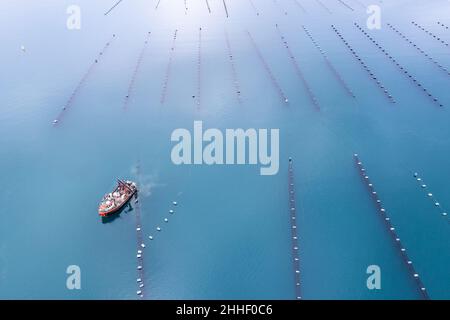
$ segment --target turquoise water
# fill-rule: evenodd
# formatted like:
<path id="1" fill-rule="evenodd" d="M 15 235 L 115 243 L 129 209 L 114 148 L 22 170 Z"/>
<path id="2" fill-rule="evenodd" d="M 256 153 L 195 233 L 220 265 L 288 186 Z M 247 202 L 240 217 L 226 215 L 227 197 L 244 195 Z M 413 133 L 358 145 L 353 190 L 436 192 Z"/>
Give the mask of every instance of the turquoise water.
<path id="1" fill-rule="evenodd" d="M 230 17 L 226 18 L 222 0 L 209 0 L 211 15 L 204 1 L 187 0 L 187 14 L 182 0 L 162 0 L 155 11 L 156 1 L 124 1 L 105 17 L 104 13 L 115 1 L 78 0 L 82 15 L 81 30 L 66 29 L 66 9 L 73 1 L 6 1 L 0 13 L 1 62 L 0 161 L 2 190 L 0 197 L 0 298 L 117 299 L 136 299 L 136 236 L 134 211 L 124 212 L 110 223 L 102 223 L 97 214 L 98 200 L 113 187 L 117 177 L 139 180 L 142 190 L 140 198 L 143 236 L 154 235 L 144 251 L 145 299 L 295 299 L 292 264 L 287 184 L 287 160 L 290 155 L 295 162 L 302 292 L 304 299 L 418 299 L 417 290 L 384 227 L 354 165 L 352 154 L 358 152 L 431 298 L 450 299 L 450 225 L 411 176 L 417 170 L 443 206 L 450 209 L 449 136 L 450 78 L 384 24 L 390 22 L 445 66 L 450 68 L 449 49 L 410 23 L 412 19 L 450 43 L 450 31 L 436 24 L 438 20 L 450 26 L 450 3 L 444 0 L 370 1 L 381 6 L 383 29 L 369 31 L 403 66 L 446 105 L 438 108 L 352 25 L 357 22 L 364 27 L 367 15 L 359 3 L 370 4 L 368 0 L 345 0 L 355 11 L 345 8 L 339 1 L 321 0 L 330 10 L 331 14 L 313 0 L 299 0 L 306 13 L 292 0 L 252 0 L 260 15 L 247 0 L 226 0 Z M 280 172 L 273 176 L 259 176 L 259 166 L 175 166 L 170 159 L 170 133 L 177 128 L 192 128 L 194 120 L 202 120 L 207 128 L 280 128 Z M 333 23 L 394 96 L 398 104 L 391 104 L 331 29 Z M 51 124 L 98 53 L 114 32 L 115 37 L 57 126 Z M 275 30 L 277 22 L 321 107 L 320 113 L 314 109 Z M 300 26 L 306 26 L 357 97 L 348 96 Z M 288 106 L 281 101 L 244 31 L 249 30 L 289 101 Z M 381 266 L 383 289 L 372 291 L 366 288 L 366 267 L 373 264 Z M 151 34 L 126 110 L 123 101 L 148 30 Z M 174 30 L 178 31 L 165 104 L 159 104 Z M 229 36 L 242 96 L 242 105 L 237 102 L 226 44 L 225 29 Z M 201 108 L 196 107 L 198 27 L 202 26 Z M 81 267 L 81 290 L 66 289 L 66 267 L 75 264 Z M 174 216 L 167 214 L 174 200 L 178 202 Z M 142 165 L 139 178 L 134 168 L 138 162 Z"/>

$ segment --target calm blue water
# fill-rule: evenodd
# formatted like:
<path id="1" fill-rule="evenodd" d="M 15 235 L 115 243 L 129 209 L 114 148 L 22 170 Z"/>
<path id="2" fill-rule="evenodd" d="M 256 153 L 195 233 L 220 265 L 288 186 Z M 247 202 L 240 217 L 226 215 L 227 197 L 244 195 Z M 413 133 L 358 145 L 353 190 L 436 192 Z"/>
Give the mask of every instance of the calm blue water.
<path id="1" fill-rule="evenodd" d="M 134 211 L 124 213 L 110 223 L 103 224 L 96 213 L 99 198 L 114 186 L 115 177 L 136 179 L 135 164 L 141 163 L 142 234 L 156 236 L 144 251 L 146 299 L 295 299 L 290 240 L 290 227 L 287 192 L 287 157 L 294 157 L 300 242 L 302 292 L 305 299 L 417 299 L 418 293 L 379 217 L 355 168 L 352 154 L 358 152 L 415 266 L 433 299 L 450 299 L 450 227 L 448 218 L 443 218 L 411 176 L 417 170 L 444 207 L 450 208 L 450 171 L 448 161 L 450 146 L 450 78 L 384 24 L 390 22 L 445 66 L 450 68 L 449 49 L 411 24 L 412 19 L 450 42 L 450 31 L 436 24 L 438 20 L 450 26 L 450 2 L 442 0 L 408 1 L 345 0 L 354 11 L 333 0 L 321 0 L 333 14 L 329 13 L 314 0 L 299 0 L 306 13 L 292 0 L 252 0 L 260 13 L 258 17 L 248 0 L 226 0 L 230 16 L 227 20 L 221 0 L 210 0 L 211 15 L 204 1 L 187 0 L 187 15 L 182 0 L 162 0 L 155 11 L 156 1 L 124 1 L 105 17 L 104 13 L 115 1 L 76 0 L 82 11 L 82 30 L 66 29 L 66 9 L 73 1 L 15 1 L 4 1 L 0 16 L 1 61 L 0 84 L 1 101 L 0 110 L 0 298 L 117 299 L 136 299 L 136 236 Z M 174 166 L 170 160 L 170 133 L 177 128 L 192 128 L 193 120 L 202 120 L 207 128 L 280 128 L 280 169 L 277 176 L 260 176 L 256 166 Z M 355 21 L 364 27 L 367 15 L 360 3 L 381 5 L 383 29 L 370 32 L 400 63 L 447 106 L 441 109 L 424 96 L 413 84 L 352 25 Z M 57 127 L 50 125 L 112 32 L 117 35 Z M 391 105 L 331 29 L 334 23 L 399 103 Z M 274 23 L 278 23 L 321 106 L 320 113 L 314 109 L 277 34 Z M 349 98 L 300 26 L 306 26 L 358 98 Z M 249 29 L 290 103 L 282 104 L 244 31 Z M 179 29 L 165 105 L 159 103 L 174 30 Z M 225 39 L 225 29 L 229 35 L 243 100 L 242 106 L 237 103 Z M 123 102 L 148 30 L 152 32 L 126 111 Z M 371 291 L 366 288 L 366 267 L 374 263 L 382 267 L 382 290 Z M 66 289 L 66 267 L 75 264 L 82 269 L 81 291 Z M 198 29 L 202 27 L 201 109 L 196 107 Z M 167 215 L 173 200 L 179 202 L 174 216 Z"/>

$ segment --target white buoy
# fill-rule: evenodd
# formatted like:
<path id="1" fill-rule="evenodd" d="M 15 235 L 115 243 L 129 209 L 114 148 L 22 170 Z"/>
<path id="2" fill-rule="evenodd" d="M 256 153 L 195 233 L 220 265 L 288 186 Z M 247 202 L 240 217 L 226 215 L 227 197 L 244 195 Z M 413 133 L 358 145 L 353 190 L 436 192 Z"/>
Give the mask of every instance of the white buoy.
<path id="1" fill-rule="evenodd" d="M 140 250 L 138 250 L 137 253 L 140 254 L 143 252 Z"/>
<path id="2" fill-rule="evenodd" d="M 144 248 L 145 248 L 145 244 L 143 243 L 141 243 L 141 247 Z"/>
<path id="3" fill-rule="evenodd" d="M 139 289 L 137 292 L 137 295 L 141 295 L 142 293 L 141 289 L 140 291 Z"/>
<path id="4" fill-rule="evenodd" d="M 166 222 L 168 222 L 168 219 L 166 218 L 163 220 Z"/>
<path id="5" fill-rule="evenodd" d="M 26 49 L 24 45 L 21 45 L 21 50 L 22 52 L 26 52 Z"/>
<path id="6" fill-rule="evenodd" d="M 141 254 L 137 254 L 137 258 L 141 258 L 142 257 Z"/>
<path id="7" fill-rule="evenodd" d="M 159 227 L 157 227 L 157 231 L 161 231 L 161 228 Z"/>
<path id="8" fill-rule="evenodd" d="M 172 214 L 175 212 L 173 210 L 169 210 L 169 213 Z"/>
<path id="9" fill-rule="evenodd" d="M 143 288 L 144 286 L 144 284 L 142 282 L 139 286 L 139 288 Z"/>
<path id="10" fill-rule="evenodd" d="M 443 216 L 447 216 L 447 213 L 445 212 L 442 213 Z"/>
<path id="11" fill-rule="evenodd" d="M 141 228 L 139 226 L 137 229 L 136 227 L 136 231 L 141 231 Z"/>
<path id="12" fill-rule="evenodd" d="M 142 269 L 142 266 L 138 266 L 137 269 L 140 270 Z"/>
<path id="13" fill-rule="evenodd" d="M 142 279 L 141 278 L 137 278 L 137 282 L 142 282 Z"/>
<path id="14" fill-rule="evenodd" d="M 149 239 L 152 240 L 153 240 L 153 236 L 149 236 Z"/>
<path id="15" fill-rule="evenodd" d="M 53 119 L 53 124 L 57 124 L 58 122 L 58 120 L 56 118 L 54 121 Z"/>
<path id="16" fill-rule="evenodd" d="M 173 201 L 173 205 L 176 206 L 177 204 L 177 202 L 175 201 Z"/>

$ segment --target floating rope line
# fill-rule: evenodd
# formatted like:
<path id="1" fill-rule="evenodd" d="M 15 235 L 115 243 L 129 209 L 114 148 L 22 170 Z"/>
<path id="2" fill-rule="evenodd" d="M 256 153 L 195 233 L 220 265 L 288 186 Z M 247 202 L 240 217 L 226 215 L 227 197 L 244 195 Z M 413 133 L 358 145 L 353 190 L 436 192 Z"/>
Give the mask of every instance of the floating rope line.
<path id="1" fill-rule="evenodd" d="M 78 94 L 81 88 L 84 84 L 100 60 L 100 59 L 104 54 L 110 45 L 110 43 L 114 40 L 115 36 L 115 34 L 113 34 L 112 38 L 106 43 L 92 63 L 86 72 L 78 83 L 71 95 L 62 108 L 57 117 L 53 120 L 53 124 L 55 127 L 58 123 L 59 124 L 67 110 L 73 105 L 74 101 Z"/>
<path id="2" fill-rule="evenodd" d="M 349 5 L 343 1 L 342 0 L 338 0 L 339 4 L 340 3 L 348 9 L 352 11 L 354 11 L 354 9 Z"/>
<path id="3" fill-rule="evenodd" d="M 208 0 L 204 0 L 206 1 L 207 8 L 209 12 L 210 14 L 211 12 L 210 6 Z"/>
<path id="4" fill-rule="evenodd" d="M 442 23 L 438 21 L 437 24 L 447 29 L 448 31 L 449 27 L 450 26 L 447 26 Z"/>
<path id="5" fill-rule="evenodd" d="M 170 76 L 171 72 L 173 58 L 175 50 L 175 45 L 177 37 L 177 34 L 178 30 L 175 30 L 171 47 L 170 48 L 169 58 L 164 79 L 163 84 L 161 96 L 160 103 L 164 105 L 167 93 L 167 89 Z"/>
<path id="6" fill-rule="evenodd" d="M 257 16 L 259 16 L 259 12 L 252 0 L 249 0 L 249 1 Z"/>
<path id="7" fill-rule="evenodd" d="M 413 176 L 422 189 L 427 193 L 427 197 L 432 201 L 435 207 L 439 209 L 440 213 L 443 217 L 447 217 L 448 215 L 447 211 L 445 209 L 431 192 L 428 192 L 427 191 L 428 186 L 424 183 L 423 178 L 419 177 L 419 175 L 416 171 L 413 175 Z"/>
<path id="8" fill-rule="evenodd" d="M 278 2 L 277 0 L 273 0 L 273 2 L 281 12 L 285 15 L 287 15 L 288 14 L 286 10 L 282 8 L 282 7 Z"/>
<path id="9" fill-rule="evenodd" d="M 242 102 L 241 95 L 241 91 L 236 70 L 235 62 L 234 61 L 234 57 L 232 53 L 231 47 L 228 34 L 226 30 L 225 32 L 226 42 L 227 46 L 228 56 L 230 63 L 232 73 L 232 77 L 236 95 L 237 95 L 237 99 L 239 104 L 243 103 Z"/>
<path id="10" fill-rule="evenodd" d="M 305 26 L 302 26 L 303 29 L 316 48 L 320 52 L 326 63 L 329 68 L 335 76 L 340 84 L 341 84 L 346 91 L 351 97 L 355 98 L 355 96 L 351 89 L 348 86 L 339 73 L 332 64 L 327 55 L 322 49 L 315 39 L 313 37 L 309 31 Z"/>
<path id="11" fill-rule="evenodd" d="M 107 15 L 123 1 L 124 0 L 120 0 L 112 6 L 108 11 L 104 13 L 105 17 Z"/>
<path id="12" fill-rule="evenodd" d="M 251 35 L 249 31 L 247 31 L 247 34 L 259 59 L 267 73 L 274 87 L 278 93 L 283 102 L 288 103 L 289 101 L 288 99 L 281 88 L 273 74 L 269 66 L 262 55 L 256 43 Z"/>
<path id="13" fill-rule="evenodd" d="M 388 23 L 388 27 L 396 33 L 407 42 L 413 46 L 415 48 L 427 58 L 448 75 L 450 75 L 450 71 L 433 58 L 431 56 L 418 46 L 411 40 L 407 37 L 401 32 L 392 25 Z"/>
<path id="14" fill-rule="evenodd" d="M 157 10 L 160 4 L 161 0 L 158 0 L 158 1 L 155 7 L 155 10 Z"/>
<path id="15" fill-rule="evenodd" d="M 290 222 L 291 226 L 291 233 L 292 255 L 294 271 L 295 285 L 295 296 L 297 300 L 302 299 L 301 293 L 300 272 L 300 261 L 299 252 L 298 237 L 296 221 L 297 221 L 296 214 L 295 190 L 294 181 L 293 162 L 291 158 L 289 158 L 288 179 L 289 201 Z"/>
<path id="16" fill-rule="evenodd" d="M 384 222 L 388 232 L 394 241 L 395 245 L 399 252 L 402 259 L 406 265 L 408 271 L 415 283 L 420 294 L 423 299 L 428 300 L 429 298 L 426 289 L 414 267 L 412 262 L 408 256 L 405 249 L 400 240 L 396 232 L 396 230 L 387 214 L 387 210 L 383 207 L 377 193 L 374 188 L 373 184 L 370 180 L 364 167 L 358 155 L 359 154 L 354 154 L 354 158 L 356 165 L 356 167 L 360 174 L 369 191 L 372 198 L 375 204 L 377 211 L 380 215 Z"/>
<path id="17" fill-rule="evenodd" d="M 342 41 L 344 44 L 350 51 L 353 56 L 361 65 L 364 70 L 368 73 L 370 77 L 383 92 L 387 98 L 388 98 L 391 103 L 396 103 L 393 97 L 381 82 L 375 75 L 373 72 L 362 59 L 356 52 L 353 48 L 342 35 L 333 24 L 332 26 L 331 26 L 333 30 L 338 36 Z"/>
<path id="18" fill-rule="evenodd" d="M 123 108 L 126 110 L 128 107 L 129 102 L 132 91 L 134 87 L 135 81 L 144 56 L 145 51 L 148 43 L 148 40 L 152 32 L 148 32 L 147 35 L 147 39 L 145 40 L 144 47 L 143 47 L 136 63 L 136 65 L 130 81 L 126 96 L 125 96 Z"/>
<path id="19" fill-rule="evenodd" d="M 306 14 L 307 14 L 307 12 L 303 5 L 297 0 L 294 0 L 295 4 Z"/>
<path id="20" fill-rule="evenodd" d="M 445 41 L 440 37 L 431 32 L 422 26 L 417 23 L 413 21 L 411 23 L 415 26 L 417 27 L 436 40 L 448 47 L 449 47 L 449 43 L 448 43 Z"/>
<path id="21" fill-rule="evenodd" d="M 136 193 L 135 200 L 135 204 L 134 208 L 135 210 L 136 224 L 137 246 L 137 265 L 138 263 L 137 270 L 137 281 L 138 287 L 137 294 L 142 300 L 145 296 L 145 285 L 144 283 L 145 279 L 144 266 L 144 251 L 145 245 L 143 239 L 142 233 L 141 214 L 141 208 L 138 193 Z M 138 184 L 140 181 L 140 162 L 136 166 L 136 174 L 138 178 Z M 138 188 L 139 191 L 139 185 Z"/>
<path id="22" fill-rule="evenodd" d="M 221 0 L 223 1 L 224 8 L 226 15 L 227 19 L 229 16 L 227 6 L 225 0 Z"/>
<path id="23" fill-rule="evenodd" d="M 357 29 L 363 33 L 385 56 L 395 64 L 401 73 L 402 73 L 414 83 L 417 87 L 437 104 L 438 106 L 443 107 L 443 103 L 442 105 L 437 98 L 436 98 L 413 76 L 402 66 L 398 63 L 396 59 L 391 56 L 385 49 L 358 24 L 354 23 Z"/>
<path id="24" fill-rule="evenodd" d="M 321 2 L 323 1 L 317 0 L 315 1 L 330 14 L 332 14 L 332 11 L 323 3 Z"/>
<path id="25" fill-rule="evenodd" d="M 300 78 L 304 87 L 305 88 L 309 98 L 316 109 L 318 112 L 321 109 L 317 99 L 313 93 L 312 89 L 311 88 L 303 74 L 299 65 L 286 39 L 281 32 L 281 31 L 276 23 L 276 29 L 281 40 L 286 49 L 289 56 L 292 64 L 298 77 Z"/>
<path id="26" fill-rule="evenodd" d="M 197 68 L 197 93 L 196 100 L 197 108 L 201 108 L 201 92 L 202 76 L 201 78 L 202 72 L 202 29 L 200 26 L 199 30 L 198 43 L 198 47 Z"/>

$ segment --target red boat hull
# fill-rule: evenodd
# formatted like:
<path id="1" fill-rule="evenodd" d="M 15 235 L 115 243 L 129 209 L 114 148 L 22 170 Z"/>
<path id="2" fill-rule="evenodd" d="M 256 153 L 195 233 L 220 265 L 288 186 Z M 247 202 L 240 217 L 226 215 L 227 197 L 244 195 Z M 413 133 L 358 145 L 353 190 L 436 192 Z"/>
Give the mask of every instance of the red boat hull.
<path id="1" fill-rule="evenodd" d="M 119 211 L 127 204 L 136 192 L 136 191 L 131 194 L 130 195 L 120 206 L 115 207 L 108 211 L 103 212 L 99 212 L 99 215 L 102 217 L 106 217 L 118 212 Z"/>

